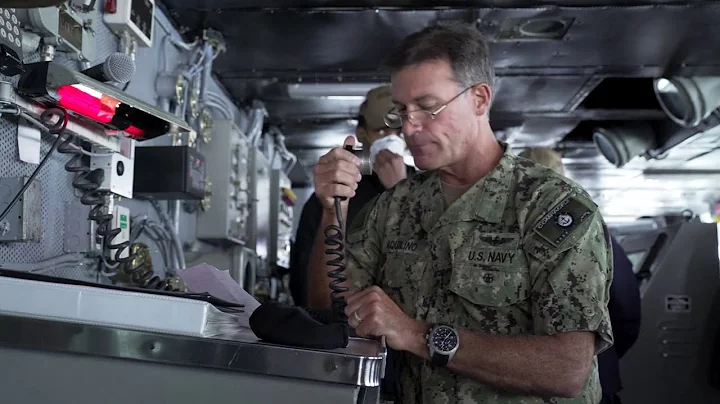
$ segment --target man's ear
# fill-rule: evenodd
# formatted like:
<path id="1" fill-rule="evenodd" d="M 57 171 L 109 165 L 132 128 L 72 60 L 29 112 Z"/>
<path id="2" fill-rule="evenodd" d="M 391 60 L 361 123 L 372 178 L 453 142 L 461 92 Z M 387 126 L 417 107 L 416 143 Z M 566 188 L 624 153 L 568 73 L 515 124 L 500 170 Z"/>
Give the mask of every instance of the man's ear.
<path id="1" fill-rule="evenodd" d="M 480 116 L 485 116 L 489 112 L 492 96 L 493 96 L 492 91 L 488 85 L 484 83 L 482 83 L 475 86 L 471 89 L 475 103 L 475 107 L 476 113 Z"/>

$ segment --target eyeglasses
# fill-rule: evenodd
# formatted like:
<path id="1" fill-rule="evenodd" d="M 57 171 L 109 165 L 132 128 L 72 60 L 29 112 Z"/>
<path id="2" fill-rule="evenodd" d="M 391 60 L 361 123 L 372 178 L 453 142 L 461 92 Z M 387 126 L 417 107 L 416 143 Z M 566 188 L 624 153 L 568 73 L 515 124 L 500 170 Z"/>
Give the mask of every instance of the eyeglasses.
<path id="1" fill-rule="evenodd" d="M 404 120 L 406 120 L 412 124 L 417 124 L 425 121 L 429 119 L 431 120 L 442 111 L 446 109 L 448 105 L 458 98 L 470 89 L 474 87 L 474 85 L 466 88 L 439 107 L 432 111 L 421 109 L 410 111 L 401 112 L 394 109 L 384 116 L 384 121 L 387 127 L 393 129 L 401 129 L 403 125 Z"/>

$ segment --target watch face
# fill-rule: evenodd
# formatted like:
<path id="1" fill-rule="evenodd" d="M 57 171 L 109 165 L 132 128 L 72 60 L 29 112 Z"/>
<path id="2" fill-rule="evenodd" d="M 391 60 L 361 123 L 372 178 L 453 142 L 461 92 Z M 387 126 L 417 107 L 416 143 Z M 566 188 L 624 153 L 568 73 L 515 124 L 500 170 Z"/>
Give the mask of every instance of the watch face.
<path id="1" fill-rule="evenodd" d="M 456 333 L 451 328 L 447 327 L 439 327 L 433 331 L 431 336 L 433 347 L 437 350 L 441 352 L 449 352 L 456 348 L 458 344 L 458 339 Z"/>

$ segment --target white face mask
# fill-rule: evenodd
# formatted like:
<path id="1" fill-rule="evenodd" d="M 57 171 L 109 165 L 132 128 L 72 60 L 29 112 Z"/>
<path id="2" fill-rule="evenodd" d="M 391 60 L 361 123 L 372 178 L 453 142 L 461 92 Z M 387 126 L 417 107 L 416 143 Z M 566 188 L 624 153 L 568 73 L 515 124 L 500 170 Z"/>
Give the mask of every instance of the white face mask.
<path id="1" fill-rule="evenodd" d="M 371 164 L 374 164 L 376 156 L 381 150 L 388 150 L 400 156 L 404 156 L 406 147 L 405 141 L 397 135 L 389 135 L 379 139 L 372 143 L 370 150 L 370 160 Z"/>

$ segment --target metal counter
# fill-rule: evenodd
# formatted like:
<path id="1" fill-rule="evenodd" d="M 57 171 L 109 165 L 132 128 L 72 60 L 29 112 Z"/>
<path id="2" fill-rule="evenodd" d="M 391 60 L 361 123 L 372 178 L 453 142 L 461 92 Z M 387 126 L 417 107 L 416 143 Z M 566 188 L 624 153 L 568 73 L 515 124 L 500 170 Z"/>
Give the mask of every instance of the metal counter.
<path id="1" fill-rule="evenodd" d="M 336 403 L 371 403 L 379 400 L 379 384 L 386 353 L 378 341 L 352 338 L 348 348 L 329 351 L 295 348 L 262 343 L 251 333 L 241 333 L 213 338 L 198 338 L 0 315 L 0 387 L 3 391 L 3 401 L 27 404 L 44 403 L 119 403 L 133 400 L 139 403 L 210 403 L 273 403 L 277 402 L 310 403 L 325 401 Z"/>

